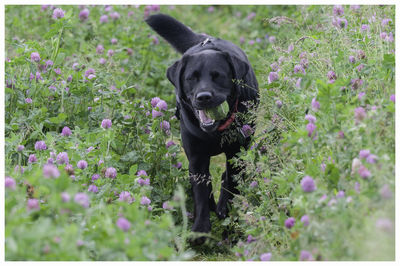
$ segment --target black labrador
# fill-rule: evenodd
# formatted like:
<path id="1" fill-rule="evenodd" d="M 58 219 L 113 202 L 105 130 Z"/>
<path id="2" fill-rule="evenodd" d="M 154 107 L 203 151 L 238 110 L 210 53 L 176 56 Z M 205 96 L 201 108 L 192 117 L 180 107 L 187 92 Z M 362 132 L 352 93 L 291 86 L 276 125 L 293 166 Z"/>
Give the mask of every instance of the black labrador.
<path id="1" fill-rule="evenodd" d="M 226 218 L 228 211 L 228 203 L 235 193 L 238 193 L 233 176 L 239 173 L 239 169 L 233 166 L 229 161 L 243 147 L 248 148 L 250 140 L 248 134 L 238 134 L 239 138 L 228 141 L 222 141 L 224 135 L 229 136 L 230 131 L 238 131 L 245 123 L 254 127 L 253 122 L 238 120 L 238 113 L 246 113 L 248 109 L 246 102 L 253 101 L 256 106 L 258 102 L 258 84 L 253 70 L 245 54 L 239 47 L 228 41 L 201 34 L 197 34 L 175 19 L 165 14 L 155 14 L 146 19 L 147 24 L 167 41 L 179 52 L 183 54 L 182 58 L 167 69 L 167 77 L 175 87 L 177 107 L 177 115 L 180 121 L 180 130 L 183 147 L 189 162 L 189 170 L 194 199 L 194 222 L 192 230 L 196 232 L 207 232 L 211 231 L 210 210 L 215 211 L 219 218 Z M 217 206 L 214 200 L 209 171 L 210 157 L 224 152 L 227 158 L 226 169 L 222 176 L 220 197 Z M 225 100 L 229 105 L 229 111 L 223 119 L 219 120 L 211 119 L 204 110 L 220 106 Z"/>

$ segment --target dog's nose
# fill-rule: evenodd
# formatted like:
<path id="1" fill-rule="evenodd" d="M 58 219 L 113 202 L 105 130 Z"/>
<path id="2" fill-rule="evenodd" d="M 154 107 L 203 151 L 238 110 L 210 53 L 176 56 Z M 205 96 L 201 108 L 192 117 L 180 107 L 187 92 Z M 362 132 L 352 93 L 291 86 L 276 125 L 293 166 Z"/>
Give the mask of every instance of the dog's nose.
<path id="1" fill-rule="evenodd" d="M 207 91 L 203 91 L 205 92 L 199 92 L 196 96 L 196 100 L 199 102 L 204 103 L 210 101 L 212 97 L 212 93 Z"/>

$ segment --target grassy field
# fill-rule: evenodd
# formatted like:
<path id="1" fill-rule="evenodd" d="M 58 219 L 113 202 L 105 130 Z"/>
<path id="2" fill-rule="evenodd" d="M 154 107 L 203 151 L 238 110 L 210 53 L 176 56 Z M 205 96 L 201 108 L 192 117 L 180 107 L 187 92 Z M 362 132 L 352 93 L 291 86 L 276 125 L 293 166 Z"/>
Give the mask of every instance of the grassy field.
<path id="1" fill-rule="evenodd" d="M 5 6 L 5 33 L 5 260 L 278 260 L 394 260 L 395 256 L 395 25 L 395 6 L 375 6 Z M 221 221 L 212 213 L 213 228 L 205 245 L 193 247 L 188 242 L 193 216 L 187 161 L 180 144 L 179 121 L 175 118 L 175 90 L 165 77 L 166 68 L 181 57 L 143 22 L 145 17 L 157 12 L 170 14 L 196 31 L 232 41 L 245 51 L 255 71 L 259 83 L 260 105 L 254 112 L 258 120 L 251 148 L 241 152 L 235 162 L 243 167 L 244 180 L 239 180 L 240 195 L 235 197 L 229 217 Z M 216 199 L 225 158 L 222 154 L 212 159 L 211 170 Z"/>

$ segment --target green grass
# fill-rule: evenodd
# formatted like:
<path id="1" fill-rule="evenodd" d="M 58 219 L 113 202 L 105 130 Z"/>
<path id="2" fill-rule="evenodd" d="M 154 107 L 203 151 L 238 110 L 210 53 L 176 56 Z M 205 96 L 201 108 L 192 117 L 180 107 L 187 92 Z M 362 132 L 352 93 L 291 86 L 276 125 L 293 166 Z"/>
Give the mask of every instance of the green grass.
<path id="1" fill-rule="evenodd" d="M 192 219 L 185 211 L 193 212 L 188 175 L 188 163 L 180 144 L 179 122 L 173 118 L 175 110 L 174 88 L 165 77 L 166 69 L 181 56 L 156 35 L 143 21 L 147 7 L 115 6 L 108 12 L 104 6 L 89 6 L 89 19 L 80 21 L 78 6 L 61 6 L 66 13 L 63 19 L 52 19 L 52 8 L 41 10 L 41 6 L 6 6 L 5 64 L 5 174 L 16 182 L 15 189 L 7 187 L 5 191 L 5 260 L 185 260 L 208 261 L 260 260 L 262 254 L 271 253 L 271 260 L 295 261 L 308 251 L 312 260 L 394 260 L 395 132 L 394 128 L 395 60 L 394 52 L 395 26 L 395 6 L 377 6 L 343 7 L 343 14 L 334 14 L 333 6 L 215 6 L 212 12 L 205 6 L 161 6 L 161 11 L 175 17 L 196 31 L 232 41 L 245 51 L 255 71 L 259 84 L 260 104 L 255 113 L 257 125 L 251 148 L 238 154 L 237 164 L 243 166 L 244 180 L 239 180 L 240 195 L 235 197 L 229 217 L 222 221 L 211 215 L 213 227 L 206 244 L 193 248 L 188 241 Z M 65 164 L 55 163 L 59 178 L 45 178 L 44 165 L 66 151 L 75 173 L 64 171 Z M 214 198 L 218 200 L 221 175 L 225 168 L 225 155 L 212 157 L 210 171 L 213 178 Z M 169 105 L 161 117 L 152 118 L 152 97 L 159 97 Z M 306 193 L 300 184 L 306 175 L 315 181 L 316 189 Z M 137 174 L 140 169 L 147 172 L 151 185 L 140 186 Z M 315 131 L 308 137 L 306 114 L 315 116 Z M 75 194 L 84 192 L 88 197 L 89 208 L 74 200 Z M 132 203 L 119 201 L 119 194 L 127 190 L 136 200 Z M 348 21 L 344 27 L 332 25 L 334 16 Z M 106 177 L 105 170 L 112 167 L 118 172 L 115 179 Z M 28 199 L 38 200 L 40 209 L 28 209 Z M 61 130 L 67 126 L 73 131 L 70 137 L 60 136 Z M 101 128 L 102 119 L 112 119 L 112 128 Z M 45 141 L 47 150 L 35 150 L 36 141 Z M 129 222 L 131 228 L 125 230 L 118 219 L 122 216 Z M 290 217 L 296 218 L 294 226 L 287 229 L 284 222 Z M 162 120 L 171 123 L 167 133 L 159 127 Z M 32 52 L 40 53 L 40 63 L 30 61 Z M 94 68 L 96 77 L 89 79 L 84 74 L 90 68 Z M 81 159 L 88 162 L 87 169 L 78 169 L 77 164 Z M 149 197 L 151 210 L 140 202 L 142 197 Z M 303 64 L 305 73 L 295 73 L 294 67 Z M 100 23 L 100 15 L 109 14 L 108 23 Z M 360 158 L 361 150 L 368 150 L 372 157 Z M 364 108 L 365 115 L 354 116 L 358 107 Z M 277 80 L 269 82 L 270 72 L 277 72 Z M 95 53 L 98 44 L 104 45 L 104 53 Z M 314 98 L 321 107 L 313 110 L 311 103 Z M 68 193 L 72 200 L 64 201 L 60 193 Z M 114 21 L 110 16 L 115 10 L 121 16 Z M 45 70 L 43 64 L 50 59 L 54 64 Z M 30 154 L 36 154 L 37 162 L 28 162 Z M 305 214 L 310 218 L 306 227 L 301 220 Z M 95 193 L 88 190 L 89 185 L 95 185 L 99 191 Z M 330 81 L 328 71 L 334 71 L 336 77 Z M 171 140 L 177 144 L 170 147 L 164 145 Z M 114 50 L 114 56 L 106 55 L 109 48 Z M 29 78 L 39 72 L 42 79 Z M 231 231 L 226 241 L 224 233 L 227 229 Z M 17 145 L 24 145 L 25 149 L 18 152 Z M 172 210 L 162 208 L 167 201 Z M 100 179 L 92 180 L 93 174 L 99 174 Z M 349 62 L 349 56 L 355 56 L 355 62 Z M 58 68 L 62 71 L 60 75 L 53 71 Z M 113 37 L 119 42 L 110 44 Z M 72 68 L 76 62 L 80 69 Z M 99 58 L 107 61 L 101 65 Z"/>

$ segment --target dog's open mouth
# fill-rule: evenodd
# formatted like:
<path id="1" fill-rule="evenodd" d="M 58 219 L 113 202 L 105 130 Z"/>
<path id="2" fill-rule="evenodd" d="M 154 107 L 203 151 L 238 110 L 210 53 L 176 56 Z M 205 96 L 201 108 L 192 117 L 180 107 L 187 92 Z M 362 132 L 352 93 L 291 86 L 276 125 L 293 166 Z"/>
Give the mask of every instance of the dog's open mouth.
<path id="1" fill-rule="evenodd" d="M 197 110 L 197 113 L 202 127 L 212 127 L 218 121 L 224 120 L 228 116 L 229 110 L 229 105 L 226 100 L 224 102 L 217 106 L 213 108 L 205 109 L 201 110 Z"/>

